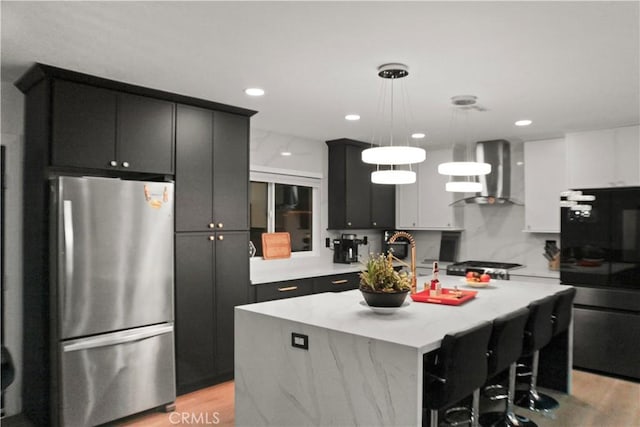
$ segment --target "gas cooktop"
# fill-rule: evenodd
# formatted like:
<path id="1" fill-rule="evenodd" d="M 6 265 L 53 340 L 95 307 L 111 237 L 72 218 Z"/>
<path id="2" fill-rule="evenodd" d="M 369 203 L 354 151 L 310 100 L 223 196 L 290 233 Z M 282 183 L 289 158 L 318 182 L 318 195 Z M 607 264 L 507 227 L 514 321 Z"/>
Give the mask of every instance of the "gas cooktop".
<path id="1" fill-rule="evenodd" d="M 481 261 L 469 260 L 448 265 L 446 271 L 447 275 L 464 276 L 468 270 L 479 271 L 483 272 L 495 279 L 509 280 L 509 270 L 523 266 L 521 264 L 485 261 Z"/>

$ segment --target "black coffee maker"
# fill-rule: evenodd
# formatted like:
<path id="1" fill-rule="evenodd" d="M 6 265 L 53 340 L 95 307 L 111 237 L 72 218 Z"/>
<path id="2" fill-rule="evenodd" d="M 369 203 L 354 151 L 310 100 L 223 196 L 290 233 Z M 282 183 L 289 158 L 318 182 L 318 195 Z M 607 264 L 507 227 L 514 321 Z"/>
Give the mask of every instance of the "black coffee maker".
<path id="1" fill-rule="evenodd" d="M 358 246 L 361 244 L 367 244 L 367 238 L 365 235 L 364 239 L 357 239 L 356 234 L 342 234 L 340 239 L 333 239 L 334 259 L 334 263 L 342 263 L 347 264 L 355 262 L 358 262 Z"/>

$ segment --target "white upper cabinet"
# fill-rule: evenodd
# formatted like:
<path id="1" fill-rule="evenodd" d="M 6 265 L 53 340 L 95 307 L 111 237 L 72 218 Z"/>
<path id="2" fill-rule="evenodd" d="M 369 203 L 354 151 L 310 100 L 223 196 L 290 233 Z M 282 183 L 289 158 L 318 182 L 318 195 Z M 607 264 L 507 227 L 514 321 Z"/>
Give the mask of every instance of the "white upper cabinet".
<path id="1" fill-rule="evenodd" d="M 640 185 L 640 141 L 639 126 L 632 126 L 612 129 L 572 133 L 566 134 L 567 176 L 567 188 L 590 188 Z"/>
<path id="2" fill-rule="evenodd" d="M 412 229 L 418 227 L 418 182 L 415 183 L 396 186 L 396 228 L 401 229 Z M 419 171 L 418 173 L 417 181 L 419 178 Z"/>
<path id="3" fill-rule="evenodd" d="M 450 193 L 445 191 L 445 185 L 449 177 L 438 174 L 437 169 L 439 163 L 452 161 L 452 149 L 428 150 L 426 160 L 418 165 L 413 165 L 417 173 L 417 183 L 408 185 L 398 185 L 396 191 L 396 227 L 400 229 L 447 230 L 460 230 L 462 226 L 462 207 L 450 206 L 451 202 L 464 197 L 462 193 Z"/>
<path id="4" fill-rule="evenodd" d="M 561 191 L 566 190 L 566 168 L 565 141 L 561 138 L 555 139 L 525 142 L 524 147 L 525 210 L 525 232 L 560 233 L 560 210 L 559 203 Z"/>

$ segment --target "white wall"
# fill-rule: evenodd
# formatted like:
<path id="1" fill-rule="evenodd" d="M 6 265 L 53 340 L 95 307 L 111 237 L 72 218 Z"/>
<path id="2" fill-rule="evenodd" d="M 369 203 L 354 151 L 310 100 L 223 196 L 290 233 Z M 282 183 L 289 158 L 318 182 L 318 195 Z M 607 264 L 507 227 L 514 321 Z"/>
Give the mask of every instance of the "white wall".
<path id="1" fill-rule="evenodd" d="M 10 83 L 3 82 L 1 88 L 1 103 L 0 107 L 1 123 L 1 144 L 6 147 L 6 187 L 5 238 L 5 290 L 2 294 L 6 309 L 4 322 L 5 334 L 5 345 L 11 354 L 17 369 L 16 378 L 5 394 L 5 412 L 7 416 L 16 414 L 21 411 L 20 395 L 21 393 L 22 333 L 22 187 L 24 98 L 21 92 Z"/>

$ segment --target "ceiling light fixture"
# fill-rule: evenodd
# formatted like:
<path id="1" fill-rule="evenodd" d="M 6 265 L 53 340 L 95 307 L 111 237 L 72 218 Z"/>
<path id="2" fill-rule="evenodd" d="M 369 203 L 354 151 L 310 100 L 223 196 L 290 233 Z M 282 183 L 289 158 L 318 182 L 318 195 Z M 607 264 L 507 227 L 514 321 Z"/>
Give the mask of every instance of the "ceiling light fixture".
<path id="1" fill-rule="evenodd" d="M 425 133 L 413 133 L 411 136 L 411 138 L 416 139 L 422 139 L 426 137 Z"/>
<path id="2" fill-rule="evenodd" d="M 288 151 L 284 151 L 280 153 L 282 157 L 283 156 L 291 156 L 292 154 L 292 153 Z"/>
<path id="3" fill-rule="evenodd" d="M 262 96 L 266 93 L 265 92 L 263 89 L 259 88 L 248 88 L 244 91 L 246 95 L 253 96 Z"/>
<path id="4" fill-rule="evenodd" d="M 405 132 L 406 145 L 394 145 L 394 80 L 408 76 L 408 68 L 405 64 L 391 63 L 378 66 L 378 76 L 386 80 L 390 80 L 390 115 L 388 144 L 379 144 L 379 146 L 373 146 L 377 141 L 372 136 L 372 147 L 364 150 L 361 157 L 363 162 L 377 165 L 377 170 L 371 173 L 371 182 L 380 184 L 408 184 L 416 181 L 416 172 L 411 170 L 411 164 L 419 163 L 425 160 L 426 156 L 425 150 L 416 146 L 409 146 L 408 141 L 409 131 Z M 381 86 L 378 110 L 379 116 L 384 116 L 384 108 L 385 100 L 384 87 Z M 401 92 L 405 99 L 401 104 L 406 113 L 408 101 L 406 93 Z M 409 165 L 409 170 L 397 169 L 398 165 Z M 389 165 L 390 169 L 380 170 L 380 165 Z M 407 125 L 405 116 L 404 126 Z M 377 122 L 382 123 L 383 119 Z"/>
<path id="5" fill-rule="evenodd" d="M 445 190 L 448 192 L 463 192 L 467 193 L 476 192 L 482 192 L 482 185 L 480 182 L 466 181 L 450 181 L 445 184 Z"/>
<path id="6" fill-rule="evenodd" d="M 360 116 L 356 114 L 349 114 L 345 116 L 345 119 L 348 121 L 355 121 L 360 120 Z"/>
<path id="7" fill-rule="evenodd" d="M 532 124 L 532 121 L 527 119 L 523 120 L 519 120 L 514 123 L 517 126 L 528 126 Z"/>
<path id="8" fill-rule="evenodd" d="M 482 192 L 482 183 L 474 181 L 476 176 L 485 175 L 491 173 L 491 166 L 489 163 L 474 161 L 472 152 L 471 141 L 469 130 L 469 114 L 477 102 L 477 97 L 473 95 L 459 95 L 451 98 L 453 107 L 452 112 L 451 127 L 452 147 L 454 154 L 456 151 L 456 142 L 455 133 L 458 115 L 464 115 L 463 130 L 462 138 L 463 142 L 465 161 L 461 161 L 445 162 L 438 165 L 438 173 L 442 175 L 448 175 L 451 177 L 468 177 L 463 180 L 455 181 L 451 181 L 445 184 L 445 190 L 449 192 Z M 479 111 L 484 111 L 486 109 L 474 108 Z"/>

